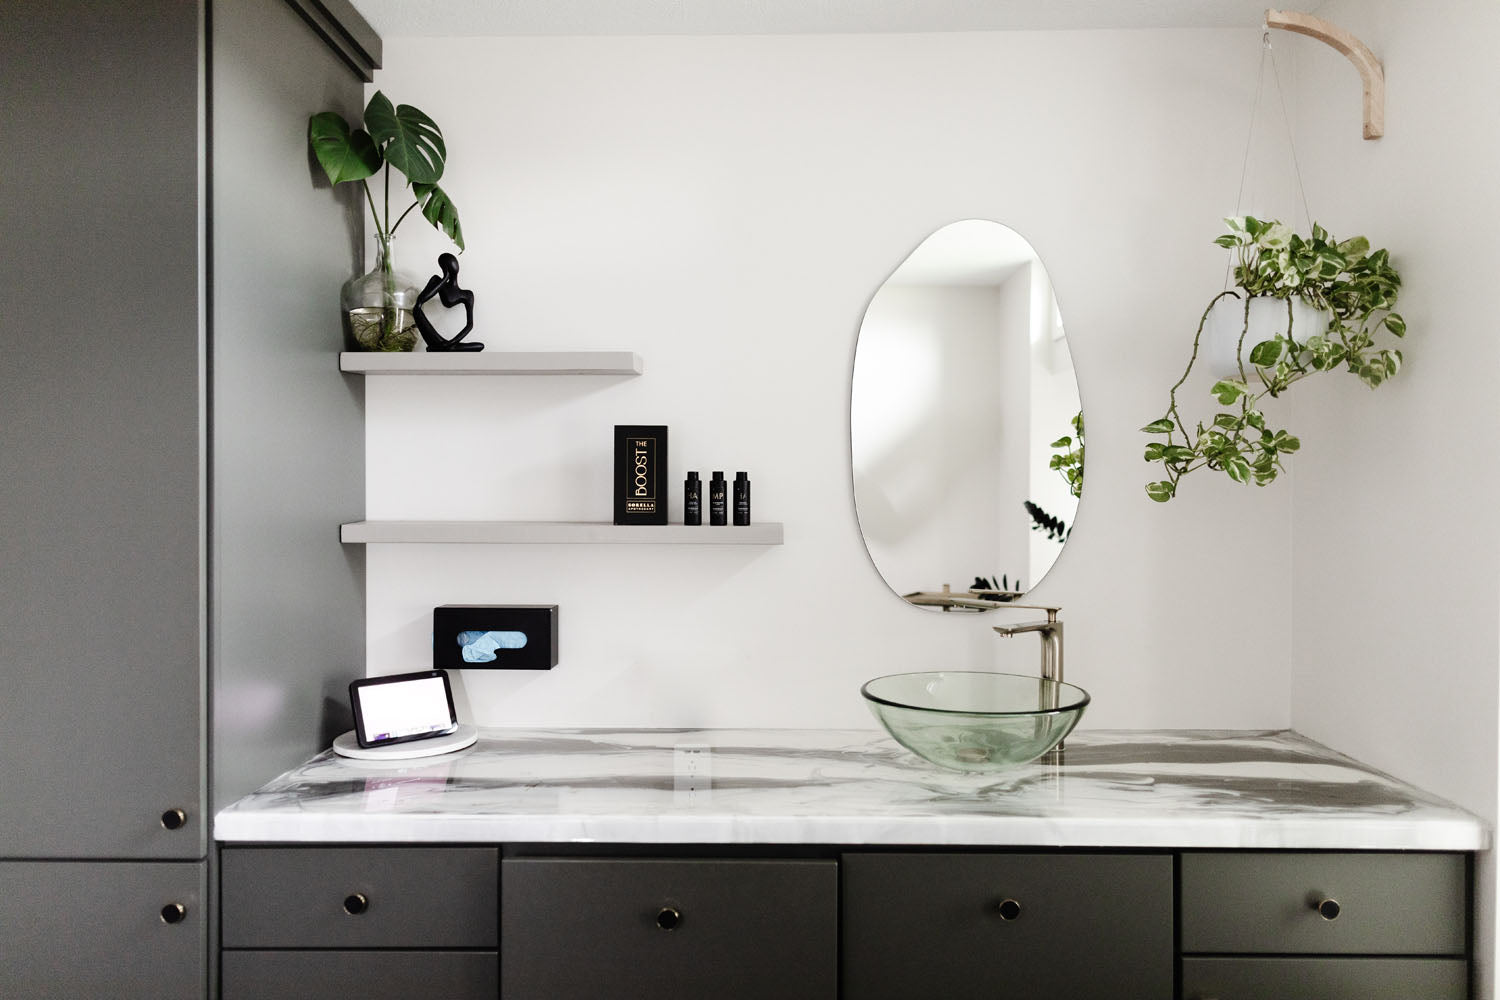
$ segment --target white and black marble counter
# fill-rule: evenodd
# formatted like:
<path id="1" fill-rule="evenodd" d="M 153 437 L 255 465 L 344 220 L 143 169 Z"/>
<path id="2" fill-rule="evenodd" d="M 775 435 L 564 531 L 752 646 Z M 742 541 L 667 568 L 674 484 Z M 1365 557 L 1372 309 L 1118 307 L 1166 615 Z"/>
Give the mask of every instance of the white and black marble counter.
<path id="1" fill-rule="evenodd" d="M 1489 831 L 1474 815 L 1291 732 L 1175 731 L 1085 731 L 1071 736 L 1061 764 L 1035 763 L 995 776 L 962 775 L 934 768 L 876 731 L 766 730 L 565 730 L 482 729 L 477 745 L 451 755 L 396 764 L 353 761 L 324 753 L 221 811 L 215 819 L 215 839 L 240 842 L 578 842 L 684 844 L 896 844 L 1093 847 L 1478 850 L 1489 846 Z"/>

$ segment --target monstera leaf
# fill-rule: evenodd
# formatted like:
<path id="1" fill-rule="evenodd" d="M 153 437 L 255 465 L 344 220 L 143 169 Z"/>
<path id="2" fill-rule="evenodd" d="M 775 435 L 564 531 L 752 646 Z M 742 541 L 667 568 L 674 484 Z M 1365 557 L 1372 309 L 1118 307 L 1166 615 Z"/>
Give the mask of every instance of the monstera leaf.
<path id="1" fill-rule="evenodd" d="M 403 173 L 411 184 L 435 184 L 441 177 L 444 169 L 446 150 L 440 129 L 430 117 L 410 105 L 392 106 L 390 100 L 377 90 L 365 110 L 365 123 L 370 135 L 382 151 L 386 161 Z"/>
<path id="2" fill-rule="evenodd" d="M 331 183 L 336 185 L 346 181 L 361 180 L 374 174 L 382 164 L 381 154 L 371 136 L 363 130 L 352 130 L 346 121 L 335 112 L 323 112 L 312 116 L 309 121 L 308 134 L 309 143 Z"/>
<path id="3" fill-rule="evenodd" d="M 421 207 L 423 216 L 436 228 L 445 233 L 461 251 L 465 248 L 456 208 L 443 190 L 435 184 L 413 183 L 412 188 Z"/>

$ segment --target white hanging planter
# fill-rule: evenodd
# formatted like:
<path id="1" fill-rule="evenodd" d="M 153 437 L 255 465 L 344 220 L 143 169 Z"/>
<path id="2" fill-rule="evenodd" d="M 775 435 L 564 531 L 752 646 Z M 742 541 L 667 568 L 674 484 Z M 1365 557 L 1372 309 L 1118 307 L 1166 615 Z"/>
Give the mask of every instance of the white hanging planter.
<path id="1" fill-rule="evenodd" d="M 1240 352 L 1246 376 L 1256 385 L 1250 353 L 1257 344 L 1287 333 L 1287 308 L 1285 300 L 1262 296 L 1250 298 L 1249 329 L 1244 331 L 1245 299 L 1225 296 L 1213 306 L 1205 323 L 1200 344 L 1200 359 L 1215 379 L 1240 379 L 1240 369 L 1236 359 L 1236 346 L 1240 344 L 1242 330 L 1244 334 Z M 1293 331 L 1300 341 L 1326 327 L 1327 315 L 1294 298 L 1292 304 Z"/>

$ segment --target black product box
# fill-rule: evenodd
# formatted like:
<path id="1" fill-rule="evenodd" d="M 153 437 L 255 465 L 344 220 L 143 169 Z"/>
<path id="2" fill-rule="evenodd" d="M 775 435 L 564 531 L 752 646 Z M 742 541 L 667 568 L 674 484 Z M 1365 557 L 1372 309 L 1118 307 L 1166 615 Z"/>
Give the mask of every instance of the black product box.
<path id="1" fill-rule="evenodd" d="M 664 525 L 668 523 L 667 493 L 667 426 L 615 425 L 614 486 L 613 491 L 614 525 Z"/>
<path id="2" fill-rule="evenodd" d="M 558 605 L 487 606 L 481 605 L 445 605 L 433 609 L 433 665 L 435 669 L 550 669 L 558 663 Z"/>

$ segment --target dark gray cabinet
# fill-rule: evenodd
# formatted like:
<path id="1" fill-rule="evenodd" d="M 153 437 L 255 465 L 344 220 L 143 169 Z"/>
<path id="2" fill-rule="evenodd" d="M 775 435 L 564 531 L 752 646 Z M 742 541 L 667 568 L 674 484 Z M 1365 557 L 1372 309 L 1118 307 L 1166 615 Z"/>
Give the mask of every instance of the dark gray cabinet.
<path id="1" fill-rule="evenodd" d="M 502 863 L 501 995 L 509 1000 L 696 1000 L 710 996 L 718 1000 L 834 1000 L 838 995 L 837 970 L 838 868 L 833 859 L 556 859 L 510 858 Z"/>
<path id="2" fill-rule="evenodd" d="M 403 997 L 419 986 L 423 995 L 511 1000 L 785 1000 L 909 1000 L 913 997 L 1108 1000 L 1465 1000 L 1469 995 L 1469 858 L 1463 854 L 1347 852 L 851 850 L 830 846 L 756 848 L 754 857 L 707 855 L 713 849 L 638 845 L 538 856 L 538 846 L 225 846 L 222 850 L 222 981 L 225 1000 L 265 997 Z"/>
<path id="3" fill-rule="evenodd" d="M 352 1000 L 412 1000 L 416 998 L 440 998 L 444 1000 L 495 1000 L 499 995 L 498 969 L 495 951 L 432 951 L 391 949 L 380 951 L 306 951 L 250 950 L 225 952 L 222 961 L 222 1000 Z"/>
<path id="4" fill-rule="evenodd" d="M 1182 949 L 1188 953 L 1359 954 L 1382 955 L 1462 955 L 1466 950 L 1467 928 L 1462 911 L 1467 877 L 1464 856 L 1454 854 L 1259 852 L 1185 853 L 1181 860 L 1182 898 Z"/>
<path id="5" fill-rule="evenodd" d="M 1170 997 L 1173 987 L 1173 871 L 1171 855 L 1064 854 L 852 853 L 843 855 L 842 951 L 843 995 L 847 1000 L 899 1000 L 930 995 L 952 998 L 1068 998 L 1074 1000 Z"/>
<path id="6" fill-rule="evenodd" d="M 156 862 L 0 861 L 0 995 L 9 998 L 56 998 L 62 1000 L 99 997 L 151 996 L 174 1000 L 196 1000 L 204 995 L 204 960 L 210 916 L 204 864 L 193 862 Z"/>
<path id="7" fill-rule="evenodd" d="M 222 938 L 225 949 L 334 948 L 474 948 L 494 950 L 498 939 L 498 850 L 492 847 L 412 847 L 328 848 L 277 847 L 225 849 L 222 859 Z"/>
<path id="8" fill-rule="evenodd" d="M 1183 959 L 1183 1000 L 1392 1000 L 1464 1000 L 1468 995 L 1468 965 L 1463 959 L 1319 957 L 1192 957 Z"/>
<path id="9" fill-rule="evenodd" d="M 1464 855 L 1431 853 L 1239 852 L 1186 852 L 1180 859 L 1182 979 L 1184 1000 L 1249 1000 L 1272 996 L 1286 1000 L 1459 1000 L 1468 996 L 1468 861 Z"/>
<path id="10" fill-rule="evenodd" d="M 0 56 L 6 95 L 0 102 L 0 294 L 8 305 L 0 327 L 0 605 L 0 868 L 0 997 L 203 996 L 211 992 L 208 818 L 215 808 L 327 744 L 326 704 L 363 664 L 362 553 L 345 553 L 332 526 L 362 512 L 362 385 L 338 375 L 337 287 L 354 271 L 349 201 L 315 188 L 304 144 L 307 115 L 324 107 L 359 108 L 362 82 L 286 0 L 55 0 L 0 3 Z M 183 919 L 165 922 L 162 907 L 185 899 Z"/>
<path id="11" fill-rule="evenodd" d="M 494 1000 L 498 992 L 498 850 L 492 846 L 413 847 L 233 847 L 221 852 L 222 998 L 233 1000 L 294 996 L 310 998 L 442 996 L 448 1000 Z"/>

